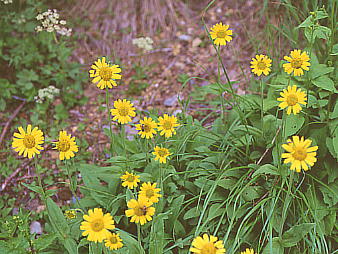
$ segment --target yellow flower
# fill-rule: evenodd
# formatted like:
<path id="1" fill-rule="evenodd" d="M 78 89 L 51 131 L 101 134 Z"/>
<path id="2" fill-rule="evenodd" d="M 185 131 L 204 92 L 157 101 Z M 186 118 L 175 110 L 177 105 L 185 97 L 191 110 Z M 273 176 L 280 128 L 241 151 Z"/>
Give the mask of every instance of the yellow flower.
<path id="1" fill-rule="evenodd" d="M 254 56 L 257 58 L 252 58 L 251 64 L 252 72 L 257 75 L 259 76 L 263 73 L 264 75 L 268 75 L 270 73 L 271 69 L 270 70 L 272 60 L 268 57 L 268 56 L 260 54 L 262 55 L 258 55 Z"/>
<path id="2" fill-rule="evenodd" d="M 156 192 L 160 192 L 161 190 L 160 188 L 156 188 L 156 183 L 152 184 L 149 182 L 147 183 L 143 183 L 141 187 L 139 192 L 139 196 L 141 196 L 145 197 L 150 201 L 153 203 L 157 203 L 159 201 L 159 197 L 163 196 L 162 195 Z"/>
<path id="3" fill-rule="evenodd" d="M 96 242 L 101 242 L 106 239 L 110 236 L 110 231 L 108 230 L 111 230 L 115 228 L 114 223 L 114 221 L 110 213 L 103 214 L 102 209 L 100 208 L 94 208 L 94 210 L 91 209 L 88 211 L 88 215 L 83 215 L 83 219 L 86 220 L 82 222 L 80 228 L 80 229 L 85 231 L 81 233 L 84 236 L 88 236 L 86 240 Z"/>
<path id="4" fill-rule="evenodd" d="M 253 249 L 246 248 L 246 250 L 240 253 L 243 254 L 255 254 Z"/>
<path id="5" fill-rule="evenodd" d="M 56 144 L 56 147 L 52 148 L 60 151 L 59 158 L 60 160 L 69 159 L 75 156 L 74 152 L 78 152 L 78 146 L 77 146 L 75 141 L 75 137 L 71 137 L 71 134 L 67 135 L 67 132 L 65 131 L 60 131 L 59 134 L 59 140 L 56 142 L 52 142 Z"/>
<path id="6" fill-rule="evenodd" d="M 282 154 L 282 158 L 285 158 L 284 163 L 291 163 L 291 165 L 290 169 L 292 170 L 296 170 L 296 172 L 300 172 L 302 168 L 305 171 L 309 170 L 309 169 L 308 165 L 312 167 L 317 160 L 316 157 L 316 151 L 318 150 L 318 146 L 316 146 L 310 147 L 310 146 L 312 142 L 310 139 L 305 139 L 304 141 L 304 137 L 294 136 L 293 135 L 292 140 L 290 139 L 287 140 L 287 144 L 283 144 L 282 146 L 287 152 Z"/>
<path id="7" fill-rule="evenodd" d="M 194 239 L 192 243 L 192 248 L 191 246 L 190 250 L 192 253 L 205 254 L 224 254 L 226 250 L 225 249 L 222 240 L 217 241 L 218 238 L 214 236 L 205 234 L 204 233 L 203 238 L 199 236 Z"/>
<path id="8" fill-rule="evenodd" d="M 306 100 L 307 100 L 305 92 L 304 92 L 300 89 L 297 90 L 297 86 L 296 85 L 292 86 L 288 86 L 288 88 L 283 90 L 280 94 L 282 97 L 277 98 L 277 100 L 282 102 L 278 106 L 283 109 L 287 107 L 288 107 L 287 112 L 289 116 L 293 110 L 293 112 L 294 116 L 295 115 L 300 112 L 302 108 L 300 104 L 306 105 Z"/>
<path id="9" fill-rule="evenodd" d="M 161 137 L 163 134 L 167 138 L 171 137 L 174 134 L 176 134 L 176 132 L 175 128 L 179 126 L 179 125 L 177 122 L 177 118 L 174 116 L 169 116 L 166 114 L 165 113 L 163 117 L 159 117 L 159 124 L 158 122 L 159 127 L 157 128 L 160 133 Z"/>
<path id="10" fill-rule="evenodd" d="M 64 212 L 64 216 L 68 219 L 75 219 L 77 217 L 76 212 L 76 210 L 67 210 Z"/>
<path id="11" fill-rule="evenodd" d="M 22 153 L 24 157 L 28 157 L 29 159 L 35 156 L 35 154 L 40 154 L 39 150 L 43 150 L 42 144 L 44 143 L 44 139 L 43 132 L 36 127 L 32 130 L 32 125 L 29 124 L 27 127 L 26 132 L 24 130 L 21 126 L 19 128 L 18 126 L 19 133 L 14 133 L 13 141 L 12 142 L 12 146 L 17 153 L 18 151 L 19 155 L 22 155 Z"/>
<path id="12" fill-rule="evenodd" d="M 134 173 L 128 173 L 126 170 L 125 174 L 120 177 L 123 181 L 122 186 L 124 187 L 128 187 L 130 189 L 134 189 L 132 188 L 137 187 L 138 183 L 139 182 L 140 182 L 139 178 L 141 177 L 133 174 Z"/>
<path id="13" fill-rule="evenodd" d="M 112 66 L 108 63 L 106 62 L 106 58 L 102 56 L 102 59 L 98 59 L 91 67 L 92 68 L 89 72 L 91 77 L 93 78 L 92 83 L 97 83 L 97 87 L 101 89 L 108 87 L 108 88 L 112 88 L 112 86 L 117 86 L 116 82 L 114 81 L 117 79 L 121 79 L 122 76 L 119 73 L 121 72 L 121 68 L 117 65 L 112 65 Z"/>
<path id="14" fill-rule="evenodd" d="M 154 204 L 145 197 L 141 196 L 139 196 L 138 200 L 132 199 L 128 201 L 127 205 L 129 209 L 125 211 L 125 213 L 127 217 L 131 217 L 131 222 L 139 223 L 143 226 L 147 221 L 151 221 L 152 217 L 155 213 L 155 208 L 151 205 Z"/>
<path id="15" fill-rule="evenodd" d="M 231 41 L 232 39 L 231 34 L 232 36 L 232 30 L 229 30 L 229 25 L 223 25 L 221 21 L 220 23 L 215 24 L 210 30 L 210 35 L 213 40 L 215 45 L 226 45 L 226 43 Z"/>
<path id="16" fill-rule="evenodd" d="M 156 123 L 150 118 L 144 117 L 144 119 L 142 120 L 140 120 L 140 124 L 136 124 L 136 130 L 139 130 L 138 134 L 141 135 L 141 138 L 145 138 L 148 139 L 153 138 L 153 135 L 157 133 L 156 132 L 155 128 L 157 128 L 157 123 Z"/>
<path id="17" fill-rule="evenodd" d="M 300 76 L 304 74 L 303 70 L 304 70 L 308 71 L 309 69 L 310 64 L 309 61 L 310 59 L 306 52 L 301 52 L 301 50 L 296 49 L 292 51 L 291 50 L 290 56 L 292 57 L 286 56 L 284 56 L 284 59 L 289 62 L 284 64 L 283 63 L 284 70 L 289 74 L 291 74 L 293 71 L 294 76 Z"/>
<path id="18" fill-rule="evenodd" d="M 115 250 L 119 249 L 123 247 L 122 239 L 119 237 L 119 233 L 110 233 L 110 234 L 105 241 L 105 246 L 111 250 Z"/>
<path id="19" fill-rule="evenodd" d="M 119 123 L 123 124 L 131 122 L 131 117 L 135 117 L 136 113 L 135 114 L 135 109 L 130 101 L 127 101 L 125 98 L 123 101 L 119 99 L 116 101 L 114 101 L 114 109 L 111 109 L 111 113 L 113 117 L 114 116 L 113 120 L 115 121 L 116 119 Z"/>
<path id="20" fill-rule="evenodd" d="M 153 149 L 156 150 L 152 153 L 156 156 L 155 159 L 155 160 L 159 160 L 160 163 L 166 163 L 166 159 L 170 154 L 171 156 L 171 154 L 167 148 L 162 148 L 158 146 L 157 146 Z"/>

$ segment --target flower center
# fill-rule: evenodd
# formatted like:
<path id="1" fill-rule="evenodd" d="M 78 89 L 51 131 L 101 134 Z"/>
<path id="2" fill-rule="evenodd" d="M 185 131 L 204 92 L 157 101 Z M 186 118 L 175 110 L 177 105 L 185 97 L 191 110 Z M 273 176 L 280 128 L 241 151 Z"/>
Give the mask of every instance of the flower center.
<path id="1" fill-rule="evenodd" d="M 201 252 L 199 253 L 204 254 L 216 254 L 216 250 L 217 251 L 214 245 L 215 244 L 208 242 L 210 243 L 206 243 L 201 250 Z"/>
<path id="2" fill-rule="evenodd" d="M 293 59 L 291 62 L 292 69 L 293 68 L 300 68 L 302 64 L 303 61 L 299 58 L 295 58 L 297 59 Z"/>
<path id="3" fill-rule="evenodd" d="M 95 220 L 91 223 L 91 227 L 93 231 L 97 232 L 101 231 L 104 227 L 104 223 L 102 219 L 99 219 Z"/>
<path id="4" fill-rule="evenodd" d="M 149 124 L 144 124 L 141 126 L 143 131 L 146 132 L 150 132 L 151 130 L 151 126 L 150 128 Z"/>
<path id="5" fill-rule="evenodd" d="M 110 242 L 113 244 L 117 244 L 118 242 L 118 241 L 117 237 L 114 236 L 110 238 Z"/>
<path id="6" fill-rule="evenodd" d="M 164 121 L 163 126 L 164 129 L 167 130 L 171 130 L 173 127 L 172 123 L 170 122 L 172 121 Z"/>
<path id="7" fill-rule="evenodd" d="M 158 155 L 161 157 L 163 157 L 167 156 L 167 151 L 166 150 L 162 148 L 163 149 L 159 149 L 158 151 Z"/>
<path id="8" fill-rule="evenodd" d="M 128 182 L 134 182 L 135 178 L 133 175 L 128 175 L 127 179 L 125 180 Z"/>
<path id="9" fill-rule="evenodd" d="M 24 140 L 23 138 L 23 143 L 26 148 L 33 148 L 35 145 L 36 144 L 34 136 L 29 134 L 30 135 L 25 135 Z"/>
<path id="10" fill-rule="evenodd" d="M 134 212 L 136 216 L 141 216 L 145 215 L 147 211 L 147 207 L 145 206 L 141 207 L 134 208 Z"/>
<path id="11" fill-rule="evenodd" d="M 292 94 L 288 95 L 287 99 L 287 103 L 289 106 L 293 106 L 297 104 L 298 100 L 298 98 L 295 94 Z"/>
<path id="12" fill-rule="evenodd" d="M 220 38 L 225 38 L 226 34 L 227 35 L 226 31 L 218 31 L 217 33 L 217 37 Z"/>
<path id="13" fill-rule="evenodd" d="M 258 69 L 261 70 L 267 69 L 266 68 L 267 66 L 266 65 L 263 61 L 258 61 L 257 66 Z"/>
<path id="14" fill-rule="evenodd" d="M 121 106 L 118 110 L 118 111 L 121 117 L 122 116 L 127 116 L 129 112 L 129 107 L 123 106 Z"/>
<path id="15" fill-rule="evenodd" d="M 154 190 L 153 189 L 150 189 L 146 190 L 146 195 L 149 199 L 150 198 L 154 196 Z"/>
<path id="16" fill-rule="evenodd" d="M 111 68 L 109 67 L 103 67 L 99 70 L 99 74 L 104 81 L 109 81 L 111 78 L 113 73 L 112 72 Z"/>
<path id="17" fill-rule="evenodd" d="M 60 140 L 58 143 L 58 150 L 62 152 L 67 152 L 70 148 L 70 144 L 68 140 Z"/>
<path id="18" fill-rule="evenodd" d="M 295 150 L 292 154 L 293 158 L 296 160 L 303 161 L 307 156 L 307 154 L 306 149 L 305 149 L 302 147 L 297 147 L 299 148 L 295 148 Z"/>

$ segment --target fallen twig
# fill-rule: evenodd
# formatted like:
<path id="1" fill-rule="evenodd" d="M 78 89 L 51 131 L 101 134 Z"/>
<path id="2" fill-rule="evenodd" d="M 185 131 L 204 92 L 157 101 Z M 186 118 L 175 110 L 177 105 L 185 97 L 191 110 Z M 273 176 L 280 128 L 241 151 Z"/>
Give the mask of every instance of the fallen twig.
<path id="1" fill-rule="evenodd" d="M 8 177 L 6 179 L 2 185 L 1 186 L 0 192 L 4 191 L 9 182 L 23 169 L 27 167 L 26 166 L 30 163 L 30 161 L 26 161 L 22 166 L 18 168 Z"/>
<path id="2" fill-rule="evenodd" d="M 2 131 L 0 138 L 0 148 L 2 143 L 2 142 L 4 138 L 8 128 L 9 128 L 11 122 L 16 116 L 19 112 L 26 102 L 27 101 L 23 101 L 16 110 L 15 110 L 6 123 Z"/>

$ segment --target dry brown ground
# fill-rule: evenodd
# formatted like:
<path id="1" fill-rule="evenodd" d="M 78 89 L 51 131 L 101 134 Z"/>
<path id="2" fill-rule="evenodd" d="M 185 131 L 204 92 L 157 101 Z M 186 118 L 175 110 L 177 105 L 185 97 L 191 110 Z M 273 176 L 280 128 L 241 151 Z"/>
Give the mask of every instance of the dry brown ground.
<path id="1" fill-rule="evenodd" d="M 80 38 L 73 56 L 75 60 L 83 64 L 86 72 L 90 69 L 90 65 L 99 57 L 106 56 L 113 61 L 120 59 L 123 77 L 120 86 L 111 90 L 111 99 L 127 98 L 133 101 L 138 110 L 146 110 L 156 108 L 162 113 L 171 113 L 180 108 L 176 99 L 178 94 L 183 98 L 187 98 L 192 91 L 208 83 L 196 80 L 192 81 L 182 91 L 182 84 L 177 80 L 180 74 L 186 74 L 191 77 L 202 77 L 212 82 L 216 80 L 217 70 L 216 51 L 208 39 L 201 20 L 203 10 L 209 1 L 189 1 L 185 4 L 181 1 L 161 1 L 157 0 L 139 1 L 131 0 L 117 1 L 112 4 L 107 1 L 98 0 L 94 1 L 79 1 L 77 5 L 70 8 L 70 16 L 81 14 L 81 19 L 88 21 L 85 26 L 80 26 L 75 29 Z M 260 1 L 246 1 L 226 0 L 215 2 L 205 15 L 205 21 L 209 29 L 213 25 L 221 21 L 226 24 L 233 30 L 234 38 L 228 45 L 222 48 L 222 57 L 231 80 L 240 82 L 234 88 L 240 94 L 245 93 L 250 77 L 249 61 L 254 54 L 249 38 L 258 30 L 257 12 L 260 7 Z M 88 127 L 84 133 L 90 145 L 89 150 L 93 152 L 93 161 L 100 160 L 100 156 L 107 138 L 102 134 L 102 128 L 106 123 L 106 113 L 97 109 L 104 104 L 105 92 L 92 85 L 88 77 L 88 83 L 84 85 L 85 94 L 89 99 L 88 103 L 71 111 L 72 115 L 70 122 L 73 126 L 74 131 L 79 120 L 85 122 Z M 126 95 L 131 86 L 137 85 L 139 81 L 133 80 L 135 73 L 134 63 L 143 66 L 153 66 L 147 72 L 147 77 L 141 82 L 149 83 L 148 87 L 139 93 L 131 96 Z M 150 36 L 154 41 L 154 50 L 143 54 L 132 44 L 132 39 L 141 36 Z M 189 110 L 192 115 L 198 110 L 198 105 L 192 105 Z M 241 70 L 240 65 L 246 67 Z"/>

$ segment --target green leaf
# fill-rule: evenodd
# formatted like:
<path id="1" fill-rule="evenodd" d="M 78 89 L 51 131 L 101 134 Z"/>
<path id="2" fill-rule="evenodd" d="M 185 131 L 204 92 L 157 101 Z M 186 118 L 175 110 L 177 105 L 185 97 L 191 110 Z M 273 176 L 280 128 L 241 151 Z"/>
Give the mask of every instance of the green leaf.
<path id="1" fill-rule="evenodd" d="M 43 191 L 42 188 L 33 184 L 28 185 L 30 184 L 21 183 L 22 185 L 35 192 L 41 195 L 43 195 Z"/>
<path id="2" fill-rule="evenodd" d="M 49 218 L 53 227 L 56 233 L 57 231 L 63 239 L 69 238 L 69 234 L 70 230 L 69 226 L 61 210 L 51 198 L 47 197 L 46 200 L 46 204 Z"/>
<path id="3" fill-rule="evenodd" d="M 263 250 L 262 254 L 284 254 L 284 249 L 280 242 L 280 239 L 278 237 L 274 237 L 270 243 L 269 241 Z"/>
<path id="4" fill-rule="evenodd" d="M 332 67 L 328 67 L 327 65 L 323 64 L 313 64 L 310 69 L 308 73 L 309 73 L 310 80 L 311 79 L 315 79 L 326 74 L 330 73 L 335 69 Z"/>
<path id="5" fill-rule="evenodd" d="M 127 248 L 128 249 L 130 254 L 145 254 L 145 252 L 141 245 L 139 243 L 132 235 L 127 232 L 120 230 L 118 230 L 118 233 L 120 233 L 120 236 L 124 244 Z"/>
<path id="6" fill-rule="evenodd" d="M 304 123 L 305 120 L 304 117 L 299 114 L 295 115 L 292 114 L 287 116 L 285 126 L 285 134 L 286 136 L 290 136 L 298 132 Z"/>
<path id="7" fill-rule="evenodd" d="M 258 186 L 249 186 L 245 188 L 245 189 L 242 193 L 242 198 L 246 201 L 251 201 L 260 197 L 262 193 L 261 192 L 262 189 Z"/>
<path id="8" fill-rule="evenodd" d="M 333 119 L 338 117 L 338 101 L 336 101 L 335 106 L 332 113 L 331 111 L 330 113 L 330 117 L 328 118 Z"/>
<path id="9" fill-rule="evenodd" d="M 329 77 L 325 76 L 321 76 L 317 78 L 313 80 L 312 79 L 312 83 L 316 86 L 325 90 L 332 91 L 330 92 L 335 92 L 336 90 L 334 83 Z"/>
<path id="10" fill-rule="evenodd" d="M 66 248 L 69 254 L 78 254 L 78 250 L 77 245 L 74 239 L 67 237 L 63 243 L 65 248 Z"/>
<path id="11" fill-rule="evenodd" d="M 338 44 L 335 44 L 332 49 L 332 53 L 329 55 L 334 55 L 332 56 L 338 55 Z"/>
<path id="12" fill-rule="evenodd" d="M 307 234 L 314 228 L 315 224 L 316 223 L 304 223 L 302 224 L 293 226 L 293 227 L 284 233 L 280 242 L 283 247 L 291 247 L 296 245 L 299 241 L 303 239 L 306 234 Z"/>
<path id="13" fill-rule="evenodd" d="M 267 174 L 274 175 L 280 175 L 277 168 L 274 166 L 270 164 L 265 164 L 260 167 L 253 173 L 252 177 L 254 177 L 258 175 L 263 175 Z"/>

